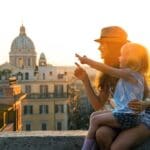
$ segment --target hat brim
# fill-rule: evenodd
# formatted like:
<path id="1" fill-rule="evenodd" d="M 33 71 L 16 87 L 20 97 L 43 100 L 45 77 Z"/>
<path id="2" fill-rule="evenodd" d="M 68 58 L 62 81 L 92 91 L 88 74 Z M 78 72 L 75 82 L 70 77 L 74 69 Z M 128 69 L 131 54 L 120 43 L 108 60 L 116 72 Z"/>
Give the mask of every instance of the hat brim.
<path id="1" fill-rule="evenodd" d="M 96 39 L 93 41 L 97 42 L 101 42 L 101 39 Z"/>
<path id="2" fill-rule="evenodd" d="M 106 37 L 108 38 L 103 38 L 95 39 L 94 41 L 99 43 L 102 42 L 125 42 L 129 40 L 117 38 L 110 38 Z"/>

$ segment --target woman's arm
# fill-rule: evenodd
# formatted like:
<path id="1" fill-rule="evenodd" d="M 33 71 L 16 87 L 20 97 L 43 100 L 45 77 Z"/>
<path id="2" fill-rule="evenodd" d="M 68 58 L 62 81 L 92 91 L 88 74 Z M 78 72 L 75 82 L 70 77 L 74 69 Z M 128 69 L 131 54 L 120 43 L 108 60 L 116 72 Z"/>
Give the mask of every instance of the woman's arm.
<path id="1" fill-rule="evenodd" d="M 92 87 L 88 76 L 86 72 L 80 65 L 76 63 L 77 67 L 75 71 L 74 70 L 74 75 L 83 82 L 85 89 L 88 99 L 90 102 L 92 106 L 95 110 L 102 109 L 104 107 L 105 103 L 108 99 L 108 94 L 109 96 L 108 92 L 107 94 L 103 91 L 101 89 L 99 96 L 95 94 L 95 93 Z"/>
<path id="2" fill-rule="evenodd" d="M 133 100 L 128 103 L 129 108 L 135 111 L 140 112 L 146 109 L 146 108 L 150 108 L 150 101 L 141 101 L 137 100 Z"/>
<path id="3" fill-rule="evenodd" d="M 86 64 L 92 67 L 93 68 L 98 70 L 102 72 L 111 76 L 114 76 L 118 78 L 123 78 L 134 83 L 137 83 L 137 80 L 132 76 L 130 71 L 127 69 L 119 69 L 115 68 L 103 63 L 97 62 L 93 60 L 88 58 L 85 56 L 83 56 L 83 57 L 77 54 L 76 53 L 76 58 L 77 56 L 79 60 L 82 64 Z"/>
<path id="4" fill-rule="evenodd" d="M 109 99 L 109 103 L 113 109 L 117 106 L 116 105 L 113 99 Z"/>

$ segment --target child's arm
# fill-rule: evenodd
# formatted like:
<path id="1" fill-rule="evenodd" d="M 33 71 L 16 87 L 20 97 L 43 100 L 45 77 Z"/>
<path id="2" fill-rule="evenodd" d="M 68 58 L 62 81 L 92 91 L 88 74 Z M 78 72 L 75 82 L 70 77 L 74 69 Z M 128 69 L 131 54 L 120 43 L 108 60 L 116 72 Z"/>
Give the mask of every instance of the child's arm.
<path id="1" fill-rule="evenodd" d="M 83 57 L 77 54 L 76 53 L 76 57 L 78 57 L 78 58 L 80 62 L 80 63 L 89 65 L 90 66 L 93 68 L 94 68 L 106 74 L 110 74 L 108 75 L 114 76 L 118 78 L 123 78 L 131 82 L 136 83 L 137 83 L 137 80 L 133 77 L 128 69 L 119 69 L 115 68 L 103 63 L 97 62 L 93 60 L 88 58 L 85 56 L 83 56 Z"/>

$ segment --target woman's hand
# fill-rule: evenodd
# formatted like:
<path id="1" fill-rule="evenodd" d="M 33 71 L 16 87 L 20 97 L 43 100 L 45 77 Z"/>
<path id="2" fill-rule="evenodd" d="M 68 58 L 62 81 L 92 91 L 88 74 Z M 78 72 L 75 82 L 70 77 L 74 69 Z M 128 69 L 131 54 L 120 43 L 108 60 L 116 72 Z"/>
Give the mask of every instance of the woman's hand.
<path id="1" fill-rule="evenodd" d="M 75 63 L 77 67 L 74 72 L 74 74 L 76 77 L 84 82 L 86 80 L 88 80 L 88 76 L 85 70 L 77 63 Z"/>
<path id="2" fill-rule="evenodd" d="M 146 105 L 144 101 L 134 100 L 130 101 L 128 104 L 129 108 L 133 110 L 133 111 L 140 112 L 146 109 Z"/>
<path id="3" fill-rule="evenodd" d="M 75 54 L 75 55 L 79 60 L 81 64 L 87 64 L 88 58 L 85 56 L 80 56 L 79 54 Z"/>

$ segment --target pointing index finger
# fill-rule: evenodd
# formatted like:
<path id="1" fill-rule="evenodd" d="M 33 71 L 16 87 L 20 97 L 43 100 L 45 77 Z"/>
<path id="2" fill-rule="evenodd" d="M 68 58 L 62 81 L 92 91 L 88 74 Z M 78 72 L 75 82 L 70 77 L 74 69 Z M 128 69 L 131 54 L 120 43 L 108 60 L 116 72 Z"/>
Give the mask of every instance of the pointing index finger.
<path id="1" fill-rule="evenodd" d="M 79 58 L 80 57 L 82 57 L 80 55 L 76 53 L 75 56 Z"/>
<path id="2" fill-rule="evenodd" d="M 81 68 L 81 66 L 77 63 L 75 61 L 75 65 L 79 68 Z"/>

